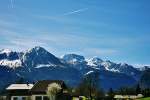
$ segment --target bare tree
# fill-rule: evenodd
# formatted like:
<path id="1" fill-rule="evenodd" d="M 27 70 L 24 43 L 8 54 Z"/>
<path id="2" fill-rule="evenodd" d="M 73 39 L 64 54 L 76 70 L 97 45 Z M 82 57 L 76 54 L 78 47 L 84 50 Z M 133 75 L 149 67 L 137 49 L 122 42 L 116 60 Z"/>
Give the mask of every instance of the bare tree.
<path id="1" fill-rule="evenodd" d="M 47 90 L 47 94 L 50 100 L 56 100 L 56 98 L 57 94 L 61 92 L 62 89 L 60 85 L 56 83 L 51 83 L 50 85 L 49 83 Z"/>

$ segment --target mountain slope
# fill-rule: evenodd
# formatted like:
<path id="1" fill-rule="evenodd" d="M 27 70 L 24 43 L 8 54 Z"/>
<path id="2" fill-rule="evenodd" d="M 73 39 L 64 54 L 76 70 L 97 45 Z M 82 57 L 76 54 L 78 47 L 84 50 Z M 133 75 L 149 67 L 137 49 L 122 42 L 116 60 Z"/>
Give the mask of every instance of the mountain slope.
<path id="1" fill-rule="evenodd" d="M 142 74 L 140 81 L 140 83 L 141 87 L 146 88 L 150 88 L 150 68 L 147 68 Z"/>
<path id="2" fill-rule="evenodd" d="M 48 51 L 41 47 L 37 46 L 37 47 L 32 48 L 24 52 L 15 52 L 10 50 L 4 49 L 0 51 L 0 76 L 1 74 L 0 80 L 4 80 L 0 82 L 0 86 L 4 87 L 7 84 L 13 83 L 19 79 L 19 78 L 23 78 L 25 81 L 32 82 L 39 81 L 37 80 L 54 79 L 63 80 L 68 84 L 72 86 L 77 86 L 80 82 L 83 77 L 88 73 L 92 71 L 100 73 L 99 74 L 100 84 L 104 89 L 115 88 L 113 89 L 118 88 L 122 86 L 129 86 L 130 84 L 134 84 L 139 80 L 141 73 L 142 72 L 138 70 L 132 66 L 127 64 L 119 64 L 109 61 L 105 61 L 97 57 L 94 57 L 89 59 L 85 59 L 84 56 L 79 55 L 75 54 L 67 54 L 60 58 L 59 58 L 48 52 Z M 116 85 L 110 83 L 114 82 Z"/>
<path id="3" fill-rule="evenodd" d="M 56 57 L 44 49 L 45 48 L 39 47 L 35 47 L 31 49 L 26 51 L 23 55 L 22 54 L 21 60 L 24 66 L 30 67 L 34 67 L 40 64 L 44 64 L 57 65 L 61 64 L 60 60 Z"/>

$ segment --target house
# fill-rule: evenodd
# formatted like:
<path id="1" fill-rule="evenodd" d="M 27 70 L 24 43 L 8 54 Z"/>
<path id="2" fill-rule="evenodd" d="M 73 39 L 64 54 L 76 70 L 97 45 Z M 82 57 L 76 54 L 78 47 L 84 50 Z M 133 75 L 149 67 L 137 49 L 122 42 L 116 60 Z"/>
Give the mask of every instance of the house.
<path id="1" fill-rule="evenodd" d="M 118 100 L 122 100 L 127 99 L 134 100 L 140 98 L 144 97 L 143 96 L 142 94 L 137 94 L 139 95 L 116 95 L 115 94 L 114 99 Z"/>
<path id="2" fill-rule="evenodd" d="M 57 80 L 43 80 L 41 81 L 36 82 L 38 83 L 32 84 L 12 84 L 6 88 L 8 96 L 7 95 L 7 100 L 49 100 L 47 93 L 48 88 L 50 84 L 56 83 L 56 84 L 60 85 L 61 89 L 59 93 L 57 95 L 57 100 L 62 100 L 63 97 L 63 100 L 71 100 L 71 97 L 67 91 L 67 87 L 64 82 L 65 81 Z"/>
<path id="3" fill-rule="evenodd" d="M 6 88 L 7 94 L 7 100 L 27 100 L 25 99 L 31 96 L 30 90 L 33 86 L 33 84 L 12 84 Z"/>
<path id="4" fill-rule="evenodd" d="M 62 100 L 62 98 L 65 98 L 63 100 L 67 100 L 69 99 L 66 99 L 70 97 L 68 93 L 66 93 L 66 91 L 67 87 L 63 81 L 57 80 L 43 80 L 45 81 L 40 81 L 36 83 L 30 91 L 30 92 L 32 95 L 32 100 L 48 100 L 47 93 L 46 94 L 48 86 L 49 85 L 53 83 L 56 83 L 60 85 L 62 89 L 61 92 L 60 91 L 58 98 L 59 96 L 60 100 Z"/>

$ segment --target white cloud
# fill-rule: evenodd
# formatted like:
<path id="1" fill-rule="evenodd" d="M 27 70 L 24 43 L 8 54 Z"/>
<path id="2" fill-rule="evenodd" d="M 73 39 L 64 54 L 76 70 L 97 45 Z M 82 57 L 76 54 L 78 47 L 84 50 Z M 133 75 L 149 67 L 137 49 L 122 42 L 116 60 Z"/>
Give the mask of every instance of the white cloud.
<path id="1" fill-rule="evenodd" d="M 26 48 L 38 45 L 41 46 L 39 45 L 43 46 L 41 45 L 46 45 L 46 43 L 40 42 L 35 40 L 23 38 L 24 39 L 16 39 L 10 40 L 10 42 L 12 45 L 16 45 L 21 47 L 25 47 Z"/>
<path id="2" fill-rule="evenodd" d="M 85 52 L 90 54 L 88 55 L 92 55 L 99 56 L 97 55 L 105 56 L 117 54 L 119 53 L 119 51 L 111 48 L 90 48 L 90 47 L 82 50 Z"/>

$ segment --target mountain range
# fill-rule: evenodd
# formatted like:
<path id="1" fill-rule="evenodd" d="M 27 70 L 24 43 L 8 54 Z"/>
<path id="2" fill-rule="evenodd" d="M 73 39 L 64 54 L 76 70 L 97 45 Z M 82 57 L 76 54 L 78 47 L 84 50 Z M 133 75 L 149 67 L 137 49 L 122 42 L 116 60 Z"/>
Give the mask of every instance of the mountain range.
<path id="1" fill-rule="evenodd" d="M 131 65 L 124 63 L 115 63 L 111 61 L 107 60 L 105 61 L 97 57 L 92 57 L 94 58 L 87 59 L 83 56 L 75 54 L 68 54 L 64 55 L 61 57 L 57 57 L 49 52 L 43 48 L 39 46 L 30 49 L 23 52 L 16 52 L 11 50 L 5 49 L 0 50 L 0 91 L 8 85 L 17 81 L 21 78 L 22 78 L 27 82 L 35 82 L 39 80 L 49 80 L 47 79 L 64 80 L 68 85 L 73 86 L 77 86 L 86 75 L 91 72 L 98 72 L 100 82 L 99 83 L 102 88 L 106 90 L 110 88 L 116 89 L 125 86 L 131 86 L 136 84 L 140 81 L 142 74 L 145 69 L 145 67 L 142 68 L 143 70 L 138 69 Z"/>

